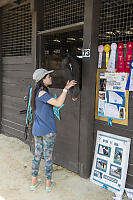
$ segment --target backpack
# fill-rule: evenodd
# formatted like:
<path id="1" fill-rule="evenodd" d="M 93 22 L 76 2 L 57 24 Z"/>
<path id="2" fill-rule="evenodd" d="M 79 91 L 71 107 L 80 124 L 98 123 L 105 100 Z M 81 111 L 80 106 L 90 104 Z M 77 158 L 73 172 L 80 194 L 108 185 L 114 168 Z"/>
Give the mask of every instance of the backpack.
<path id="1" fill-rule="evenodd" d="M 24 135 L 24 139 L 27 140 L 28 135 L 28 131 L 30 136 L 31 132 L 31 130 L 33 119 L 33 115 L 31 107 L 31 99 L 32 91 L 33 87 L 31 86 L 30 85 L 28 92 L 28 96 L 25 96 L 24 99 L 26 103 L 27 101 L 26 105 L 26 109 L 24 110 L 19 111 L 21 115 L 22 114 L 26 114 L 25 126 Z"/>

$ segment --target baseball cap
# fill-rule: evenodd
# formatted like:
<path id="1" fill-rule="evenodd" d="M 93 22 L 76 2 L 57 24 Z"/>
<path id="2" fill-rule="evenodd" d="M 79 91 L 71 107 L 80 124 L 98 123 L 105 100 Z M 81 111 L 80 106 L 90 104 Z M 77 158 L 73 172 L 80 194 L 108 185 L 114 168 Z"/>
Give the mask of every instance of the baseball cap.
<path id="1" fill-rule="evenodd" d="M 49 71 L 43 68 L 39 68 L 38 70 L 37 68 L 33 74 L 33 80 L 35 80 L 35 82 L 39 82 L 44 76 L 50 73 L 54 72 L 54 70 L 51 70 Z"/>

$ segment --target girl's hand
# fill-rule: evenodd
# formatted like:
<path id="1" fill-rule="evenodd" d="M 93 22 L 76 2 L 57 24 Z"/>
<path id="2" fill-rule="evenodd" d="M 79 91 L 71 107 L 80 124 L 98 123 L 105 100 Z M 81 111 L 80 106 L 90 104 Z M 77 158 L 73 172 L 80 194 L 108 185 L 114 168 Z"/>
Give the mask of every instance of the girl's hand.
<path id="1" fill-rule="evenodd" d="M 68 79 L 67 85 L 66 83 L 65 89 L 69 90 L 69 89 L 77 84 L 77 81 L 73 80 L 69 81 Z"/>

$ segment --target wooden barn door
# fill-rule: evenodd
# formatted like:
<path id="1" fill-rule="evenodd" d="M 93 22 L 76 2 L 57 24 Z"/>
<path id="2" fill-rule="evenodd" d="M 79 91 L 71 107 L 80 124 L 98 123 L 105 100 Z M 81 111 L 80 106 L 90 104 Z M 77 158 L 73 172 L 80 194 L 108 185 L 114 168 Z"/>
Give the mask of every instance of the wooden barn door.
<path id="1" fill-rule="evenodd" d="M 72 101 L 70 93 L 68 93 L 67 96 L 66 100 L 63 107 L 60 111 L 60 114 L 61 120 L 56 119 L 57 132 L 57 136 L 55 145 L 54 154 L 54 161 L 55 163 L 64 167 L 70 170 L 78 173 L 79 163 L 78 154 L 79 156 L 79 130 L 80 110 L 80 98 L 75 102 Z M 62 90 L 63 89 L 59 89 L 54 88 L 50 91 L 53 95 L 56 93 L 58 97 L 61 94 Z"/>
<path id="2" fill-rule="evenodd" d="M 25 120 L 26 116 L 25 114 L 21 115 L 20 111 L 25 109 L 26 106 L 24 100 L 24 96 L 27 95 L 28 88 L 31 82 L 32 75 L 33 71 L 31 52 L 32 34 L 32 24 L 31 5 L 25 1 L 21 4 L 15 4 L 15 3 L 11 6 L 6 6 L 2 8 L 2 16 L 1 20 L 2 32 L 2 70 L 3 68 L 2 79 L 2 133 L 3 133 L 9 136 L 13 136 L 18 138 L 24 141 Z"/>
<path id="3" fill-rule="evenodd" d="M 60 121 L 56 116 L 57 134 L 57 136 L 54 151 L 54 161 L 55 163 L 64 167 L 70 170 L 78 173 L 79 171 L 79 146 L 80 126 L 79 128 L 80 122 L 80 94 L 77 101 L 72 101 L 72 97 L 71 96 L 70 91 L 69 91 L 65 102 L 64 105 L 60 111 L 60 115 L 61 119 Z M 40 66 L 44 66 L 46 69 L 50 70 L 54 69 L 55 70 L 53 74 L 50 75 L 52 75 L 53 83 L 52 88 L 50 88 L 50 92 L 54 97 L 55 93 L 58 97 L 62 92 L 63 88 L 64 88 L 66 83 L 64 80 L 63 73 L 63 69 L 61 65 L 62 59 L 62 54 L 65 50 L 69 47 L 65 45 L 67 38 L 71 38 L 73 37 L 80 41 L 77 43 L 73 42 L 71 43 L 81 50 L 82 46 L 82 41 L 78 38 L 82 38 L 83 31 L 81 29 L 76 31 L 68 31 L 67 33 L 63 33 L 48 35 L 41 35 L 40 41 L 42 41 L 39 43 L 44 45 L 42 49 L 43 49 L 44 53 L 39 54 L 43 56 L 40 59 Z M 59 45 L 58 43 L 53 44 L 53 40 L 57 41 L 61 41 Z M 81 56 L 81 51 L 77 52 L 77 56 Z M 62 51 L 62 43 L 63 45 L 63 52 Z M 64 44 L 62 42 L 63 40 Z"/>
<path id="4" fill-rule="evenodd" d="M 59 96 L 60 95 L 65 85 L 65 82 L 63 76 L 63 70 L 61 66 L 62 59 L 65 53 L 69 52 L 70 48 L 75 47 L 77 56 L 82 56 L 83 34 L 84 6 L 84 0 L 68 1 L 64 4 L 61 0 L 53 1 L 49 1 L 40 0 L 38 4 L 39 15 L 38 24 L 38 45 L 39 43 L 38 51 L 40 55 L 38 59 L 39 67 L 43 67 L 49 70 L 54 69 L 53 77 L 53 84 L 50 90 L 51 94 Z M 57 130 L 57 136 L 55 145 L 54 158 L 54 162 L 59 165 L 65 167 L 70 170 L 79 173 L 79 153 L 80 119 L 80 95 L 77 101 L 72 101 L 71 94 L 68 92 L 66 100 L 63 107 L 60 111 L 61 121 L 56 118 Z"/>

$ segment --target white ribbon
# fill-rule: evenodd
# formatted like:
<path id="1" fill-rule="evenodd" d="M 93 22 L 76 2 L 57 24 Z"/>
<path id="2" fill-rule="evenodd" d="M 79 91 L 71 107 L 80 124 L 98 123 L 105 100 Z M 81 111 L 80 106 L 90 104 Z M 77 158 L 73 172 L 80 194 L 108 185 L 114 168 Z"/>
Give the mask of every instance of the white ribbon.
<path id="1" fill-rule="evenodd" d="M 108 66 L 107 71 L 111 72 L 115 72 L 115 62 L 116 54 L 117 44 L 116 43 L 112 43 L 111 46 L 111 52 L 109 60 L 109 68 Z"/>
<path id="2" fill-rule="evenodd" d="M 133 60 L 132 60 L 129 65 L 130 69 L 130 70 L 127 82 L 126 87 L 125 89 L 131 91 L 133 91 Z"/>
<path id="3" fill-rule="evenodd" d="M 103 45 L 99 45 L 98 47 L 99 57 L 98 64 L 98 68 L 101 68 L 102 62 L 102 54 L 104 50 L 104 46 Z"/>
<path id="4" fill-rule="evenodd" d="M 133 91 L 133 69 L 131 69 L 131 73 L 130 82 L 129 91 Z"/>

